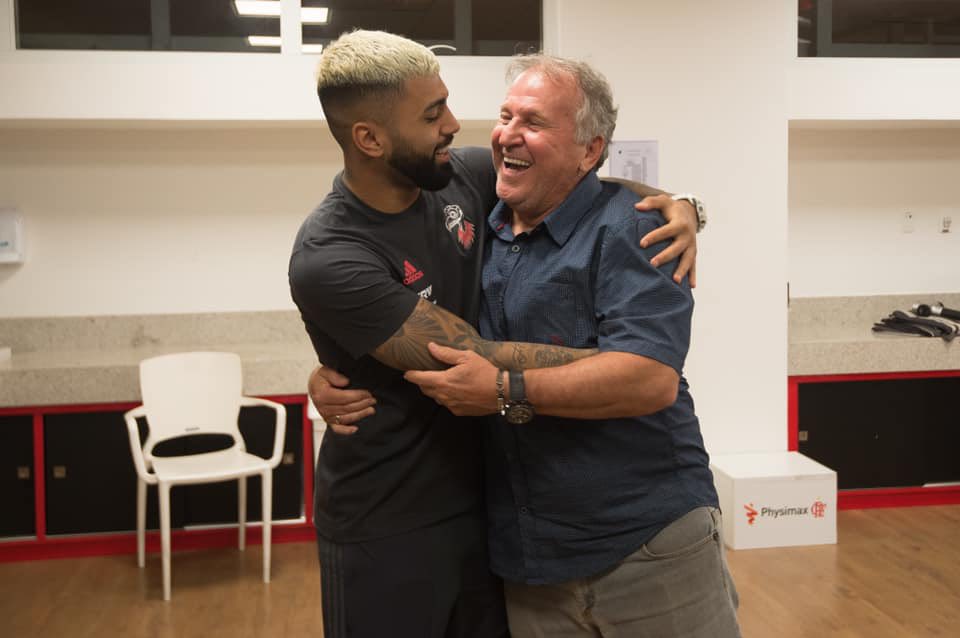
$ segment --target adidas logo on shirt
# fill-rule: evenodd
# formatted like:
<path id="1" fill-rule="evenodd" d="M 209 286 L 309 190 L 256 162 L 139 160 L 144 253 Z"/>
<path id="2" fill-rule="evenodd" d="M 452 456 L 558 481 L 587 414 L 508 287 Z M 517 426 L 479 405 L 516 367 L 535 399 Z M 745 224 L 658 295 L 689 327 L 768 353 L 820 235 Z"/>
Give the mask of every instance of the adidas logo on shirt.
<path id="1" fill-rule="evenodd" d="M 404 262 L 404 275 L 403 284 L 408 286 L 422 278 L 425 274 L 410 262 L 406 260 Z"/>

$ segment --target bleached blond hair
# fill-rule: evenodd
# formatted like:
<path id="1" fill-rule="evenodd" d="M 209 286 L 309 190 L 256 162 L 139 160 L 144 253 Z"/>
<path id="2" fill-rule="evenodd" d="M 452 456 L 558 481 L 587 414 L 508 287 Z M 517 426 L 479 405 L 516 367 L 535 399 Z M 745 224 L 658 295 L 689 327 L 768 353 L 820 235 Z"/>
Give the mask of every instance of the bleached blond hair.
<path id="1" fill-rule="evenodd" d="M 604 148 L 595 168 L 599 168 L 608 156 L 608 147 L 616 126 L 618 108 L 614 105 L 611 87 L 603 74 L 584 62 L 542 54 L 534 54 L 516 57 L 509 63 L 506 76 L 508 84 L 512 84 L 520 75 L 529 70 L 539 71 L 554 81 L 562 81 L 565 76 L 574 80 L 581 97 L 581 102 L 575 114 L 575 138 L 578 144 L 587 144 L 593 139 L 598 136 L 604 139 Z"/>
<path id="2" fill-rule="evenodd" d="M 439 74 L 439 64 L 434 53 L 424 46 L 407 38 L 383 31 L 356 30 L 342 35 L 323 50 L 316 72 L 317 93 L 332 133 L 342 146 L 347 142 L 344 136 L 357 117 L 372 117 L 381 120 L 387 116 L 395 98 L 402 94 L 404 83 L 409 79 Z M 356 110 L 362 103 L 364 107 L 362 113 Z M 376 99 L 366 100 L 373 95 Z"/>
<path id="3" fill-rule="evenodd" d="M 391 33 L 380 31 L 358 30 L 346 33 L 325 48 L 321 56 L 317 71 L 317 87 L 318 93 L 328 88 L 352 86 L 400 90 L 406 79 L 439 74 L 439 64 L 433 52 L 419 43 Z"/>

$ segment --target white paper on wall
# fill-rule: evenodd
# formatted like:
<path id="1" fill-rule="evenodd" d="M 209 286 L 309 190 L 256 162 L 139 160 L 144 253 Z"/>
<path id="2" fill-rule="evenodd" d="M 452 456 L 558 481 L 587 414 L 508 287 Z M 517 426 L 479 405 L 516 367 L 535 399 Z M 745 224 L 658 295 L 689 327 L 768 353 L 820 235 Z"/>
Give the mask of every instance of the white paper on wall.
<path id="1" fill-rule="evenodd" d="M 639 141 L 611 141 L 609 149 L 609 164 L 610 176 L 635 181 L 654 187 L 658 187 L 658 140 L 641 140 Z"/>
<path id="2" fill-rule="evenodd" d="M 0 263 L 12 263 L 16 264 L 23 263 L 22 217 L 17 210 L 10 208 L 0 208 Z"/>

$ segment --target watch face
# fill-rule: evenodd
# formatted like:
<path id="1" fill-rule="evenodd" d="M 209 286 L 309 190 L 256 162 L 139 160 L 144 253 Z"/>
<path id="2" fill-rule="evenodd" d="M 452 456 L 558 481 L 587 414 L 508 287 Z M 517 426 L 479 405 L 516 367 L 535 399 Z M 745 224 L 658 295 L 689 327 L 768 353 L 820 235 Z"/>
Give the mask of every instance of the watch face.
<path id="1" fill-rule="evenodd" d="M 505 418 L 510 424 L 525 424 L 532 420 L 535 414 L 532 406 L 526 402 L 513 404 L 507 407 Z"/>

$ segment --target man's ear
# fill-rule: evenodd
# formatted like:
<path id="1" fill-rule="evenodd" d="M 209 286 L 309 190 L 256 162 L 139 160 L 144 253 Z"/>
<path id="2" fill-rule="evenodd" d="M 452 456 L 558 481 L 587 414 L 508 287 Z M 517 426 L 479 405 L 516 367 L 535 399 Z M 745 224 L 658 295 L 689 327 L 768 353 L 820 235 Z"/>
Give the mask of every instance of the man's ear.
<path id="1" fill-rule="evenodd" d="M 606 145 L 604 138 L 600 136 L 596 136 L 587 144 L 584 158 L 581 160 L 579 168 L 583 174 L 592 170 L 599 160 Z"/>
<path id="2" fill-rule="evenodd" d="M 363 154 L 372 158 L 378 158 L 383 156 L 385 152 L 386 132 L 383 127 L 374 122 L 368 121 L 358 121 L 353 124 L 351 128 L 352 141 L 355 147 Z"/>

